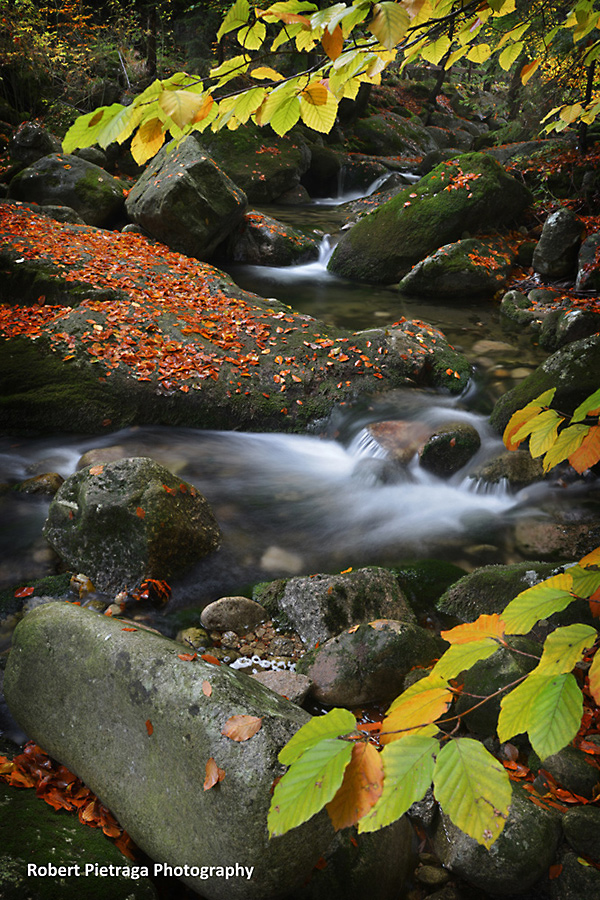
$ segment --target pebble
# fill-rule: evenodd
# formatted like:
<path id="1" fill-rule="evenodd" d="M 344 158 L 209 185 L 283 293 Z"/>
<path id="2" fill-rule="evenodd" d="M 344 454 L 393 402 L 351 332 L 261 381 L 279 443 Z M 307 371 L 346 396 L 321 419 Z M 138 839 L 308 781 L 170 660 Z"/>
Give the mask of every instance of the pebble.
<path id="1" fill-rule="evenodd" d="M 207 605 L 201 613 L 201 623 L 207 630 L 224 632 L 228 635 L 232 633 L 239 635 L 248 633 L 260 623 L 266 620 L 268 616 L 264 608 L 255 601 L 243 596 L 222 597 Z"/>

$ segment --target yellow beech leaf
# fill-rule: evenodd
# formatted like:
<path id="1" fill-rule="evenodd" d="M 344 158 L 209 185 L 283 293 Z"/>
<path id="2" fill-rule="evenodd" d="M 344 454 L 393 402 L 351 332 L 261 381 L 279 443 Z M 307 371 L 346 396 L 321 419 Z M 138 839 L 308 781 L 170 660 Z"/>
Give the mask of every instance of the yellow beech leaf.
<path id="1" fill-rule="evenodd" d="M 589 689 L 597 705 L 600 704 L 600 653 L 597 652 L 593 659 L 588 673 L 589 681 Z"/>
<path id="2" fill-rule="evenodd" d="M 362 817 L 368 813 L 382 794 L 384 773 L 381 755 L 372 743 L 364 742 L 353 745 L 351 759 L 344 772 L 343 781 L 334 798 L 326 806 L 333 825 L 336 831 L 356 824 Z"/>
<path id="3" fill-rule="evenodd" d="M 430 675 L 414 684 L 393 701 L 383 722 L 380 738 L 382 744 L 386 744 L 404 737 L 434 722 L 445 712 L 452 701 L 453 695 L 445 680 L 435 675 Z"/>
<path id="4" fill-rule="evenodd" d="M 344 39 L 341 27 L 337 25 L 332 34 L 326 29 L 321 38 L 321 43 L 326 54 L 331 60 L 335 60 L 341 55 L 344 43 Z"/>
<path id="5" fill-rule="evenodd" d="M 196 121 L 195 116 L 203 106 L 204 98 L 200 95 L 184 90 L 177 90 L 173 91 L 164 91 L 159 95 L 158 102 L 161 108 L 175 123 L 180 128 L 193 121 Z"/>
<path id="6" fill-rule="evenodd" d="M 263 80 L 279 81 L 283 80 L 283 75 L 272 68 L 265 66 L 259 66 L 249 73 L 252 78 Z"/>
<path id="7" fill-rule="evenodd" d="M 131 154 L 138 165 L 142 165 L 154 156 L 163 145 L 165 138 L 164 126 L 162 121 L 158 118 L 153 118 L 144 123 L 140 127 L 134 136 L 131 143 Z"/>
<path id="8" fill-rule="evenodd" d="M 537 59 L 533 61 L 524 65 L 521 71 L 520 75 L 522 84 L 526 85 L 532 76 L 533 76 L 540 66 L 541 60 Z"/>
<path id="9" fill-rule="evenodd" d="M 320 82 L 315 82 L 310 84 L 302 91 L 300 96 L 309 103 L 315 106 L 321 106 L 326 104 L 329 96 L 329 92 L 325 86 Z"/>
<path id="10" fill-rule="evenodd" d="M 448 631 L 441 632 L 441 637 L 445 640 L 452 644 L 458 644 L 481 640 L 482 638 L 489 637 L 503 639 L 504 635 L 505 624 L 499 614 L 482 614 L 476 621 L 460 625 Z"/>

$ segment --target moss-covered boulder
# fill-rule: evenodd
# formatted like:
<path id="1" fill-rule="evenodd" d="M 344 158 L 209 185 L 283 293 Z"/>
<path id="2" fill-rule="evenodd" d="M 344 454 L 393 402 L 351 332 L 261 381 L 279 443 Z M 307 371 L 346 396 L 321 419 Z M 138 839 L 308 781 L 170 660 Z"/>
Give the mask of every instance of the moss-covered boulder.
<path id="1" fill-rule="evenodd" d="M 353 148 L 363 153 L 379 156 L 420 156 L 436 148 L 437 144 L 436 140 L 424 125 L 417 120 L 405 118 L 389 111 L 357 120 L 354 124 L 352 130 L 352 144 Z"/>
<path id="2" fill-rule="evenodd" d="M 531 194 L 518 180 L 507 174 L 500 164 L 485 154 L 468 153 L 439 166 L 411 187 L 407 188 L 363 218 L 341 238 L 329 264 L 330 270 L 339 275 L 360 281 L 388 283 L 399 281 L 412 266 L 442 246 L 460 239 L 465 231 L 480 232 L 515 221 L 532 200 Z"/>
<path id="3" fill-rule="evenodd" d="M 446 868 L 483 892 L 505 897 L 523 893 L 532 887 L 545 876 L 554 859 L 561 835 L 560 820 L 555 811 L 539 807 L 531 803 L 528 795 L 518 786 L 513 786 L 511 806 L 505 828 L 489 850 L 458 829 L 445 814 L 440 817 L 436 825 L 433 841 L 435 851 Z"/>
<path id="4" fill-rule="evenodd" d="M 269 129 L 265 130 L 250 122 L 232 132 L 226 129 L 213 134 L 206 132 L 199 138 L 209 154 L 223 170 L 243 191 L 251 204 L 269 203 L 299 184 L 301 177 L 309 168 L 311 156 L 309 147 L 302 138 L 294 134 L 289 134 L 279 137 Z"/>
<path id="5" fill-rule="evenodd" d="M 248 676 L 197 658 L 191 662 L 180 658 L 182 646 L 147 630 L 124 631 L 120 622 L 69 604 L 49 604 L 30 613 L 17 627 L 5 677 L 5 695 L 16 720 L 46 752 L 79 776 L 110 810 L 140 848 L 155 862 L 182 869 L 176 875 L 206 900 L 267 900 L 282 897 L 303 884 L 316 862 L 340 846 L 325 810 L 283 836 L 270 840 L 266 824 L 273 780 L 284 772 L 276 757 L 284 745 L 310 715 Z M 234 715 L 257 717 L 259 727 L 254 735 L 240 742 L 222 734 L 226 723 Z M 395 833 L 398 870 L 403 873 L 412 838 L 403 827 Z M 376 879 L 381 861 L 377 850 L 389 850 L 384 831 L 369 853 L 371 880 Z M 225 773 L 222 781 L 203 791 L 207 764 L 211 757 Z M 391 900 L 402 891 L 398 879 L 384 899 Z M 235 867 L 220 873 L 207 867 Z M 355 860 L 362 857 L 360 835 Z"/>
<path id="6" fill-rule="evenodd" d="M 566 413 L 572 412 L 577 405 L 598 389 L 598 374 L 600 370 L 600 335 L 596 334 L 576 341 L 571 342 L 551 355 L 530 375 L 514 388 L 502 396 L 495 405 L 490 418 L 491 425 L 502 434 L 512 414 L 549 389 L 556 388 L 552 406 Z"/>
<path id="7" fill-rule="evenodd" d="M 449 422 L 435 430 L 425 443 L 419 454 L 419 462 L 422 468 L 440 477 L 449 477 L 457 472 L 472 459 L 481 446 L 481 440 L 478 430 L 472 425 L 465 422 Z"/>
<path id="8" fill-rule="evenodd" d="M 83 469 L 70 476 L 61 487 L 49 507 L 44 534 L 69 569 L 86 574 L 98 590 L 111 591 L 132 588 L 145 578 L 165 580 L 183 572 L 219 547 L 221 531 L 207 502 L 192 485 L 181 481 L 151 458 L 131 458 Z"/>
<path id="9" fill-rule="evenodd" d="M 159 152 L 129 193 L 126 203 L 127 213 L 133 221 L 151 235 L 178 252 L 201 259 L 207 259 L 241 220 L 247 205 L 246 195 L 219 167 L 215 161 L 205 152 L 196 138 L 191 135 L 177 146 L 170 144 Z"/>
<path id="10" fill-rule="evenodd" d="M 370 567 L 336 575 L 318 574 L 287 579 L 264 584 L 255 590 L 255 599 L 264 606 L 272 617 L 284 619 L 309 647 L 326 640 L 351 625 L 382 617 L 415 623 L 416 619 L 393 573 L 384 568 Z"/>
<path id="11" fill-rule="evenodd" d="M 491 296 L 501 290 L 506 283 L 515 260 L 515 255 L 504 241 L 497 239 L 480 239 L 468 238 L 440 247 L 436 252 L 417 263 L 399 284 L 399 290 L 403 293 L 415 296 L 464 299 L 475 296 Z"/>
<path id="12" fill-rule="evenodd" d="M 150 869 L 147 865 L 143 874 L 141 865 L 128 860 L 99 829 L 82 824 L 76 815 L 55 810 L 36 796 L 35 791 L 11 787 L 0 781 L 0 896 L 5 900 L 78 900 L 83 896 L 88 900 L 157 900 L 156 889 L 148 877 Z M 105 878 L 94 874 L 95 865 L 97 874 L 101 867 L 107 867 Z"/>
<path id="13" fill-rule="evenodd" d="M 69 207 L 79 214 L 85 223 L 95 226 L 104 226 L 110 224 L 122 209 L 124 201 L 123 184 L 103 169 L 75 155 L 59 153 L 53 153 L 43 157 L 24 169 L 10 181 L 8 196 L 12 199 L 36 203 L 45 206 L 56 206 Z"/>
<path id="14" fill-rule="evenodd" d="M 252 211 L 245 214 L 242 221 L 230 235 L 226 243 L 226 255 L 229 260 L 238 263 L 273 266 L 287 266 L 318 259 L 320 241 L 305 234 L 271 217 L 257 211 Z"/>
<path id="15" fill-rule="evenodd" d="M 24 166 L 28 166 L 45 156 L 60 152 L 61 148 L 60 140 L 37 121 L 25 121 L 20 124 L 16 131 L 12 134 L 8 143 L 8 152 L 12 163 L 17 162 Z M 3 120 L 8 121 L 3 115 Z"/>
<path id="16" fill-rule="evenodd" d="M 387 703 L 403 691 L 406 675 L 416 667 L 426 667 L 445 650 L 448 645 L 430 631 L 410 622 L 401 622 L 389 619 L 379 619 L 352 628 L 328 640 L 304 656 L 297 664 L 297 671 L 312 680 L 311 694 L 316 700 L 329 706 L 353 707 L 373 703 Z"/>

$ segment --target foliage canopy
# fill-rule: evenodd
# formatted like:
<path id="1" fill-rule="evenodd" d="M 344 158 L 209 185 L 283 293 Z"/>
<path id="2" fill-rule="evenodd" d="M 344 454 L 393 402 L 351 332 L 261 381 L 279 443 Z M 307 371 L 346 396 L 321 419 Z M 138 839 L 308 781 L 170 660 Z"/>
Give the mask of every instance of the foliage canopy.
<path id="1" fill-rule="evenodd" d="M 494 57 L 502 71 L 517 69 L 525 85 L 552 54 L 570 58 L 580 66 L 592 66 L 600 53 L 597 27 L 600 16 L 597 0 L 578 0 L 562 12 L 549 0 L 534 0 L 523 14 L 517 10 L 516 0 L 355 0 L 351 3 L 337 2 L 322 8 L 309 0 L 278 0 L 264 9 L 245 0 L 234 0 L 216 35 L 233 53 L 211 69 L 206 82 L 182 71 L 163 81 L 157 79 L 126 107 L 117 103 L 97 109 L 76 121 L 64 141 L 65 152 L 96 143 L 103 147 L 114 141 L 122 142 L 135 133 L 132 151 L 140 165 L 154 156 L 169 134 L 177 140 L 194 131 L 234 129 L 251 120 L 284 135 L 299 121 L 324 134 L 332 129 L 341 99 L 355 99 L 362 83 L 378 84 L 383 70 L 392 63 L 403 67 L 418 60 L 448 68 L 460 61 L 481 65 Z M 600 97 L 593 94 L 589 100 L 554 108 L 547 128 L 563 129 L 577 120 L 591 123 L 600 110 Z M 302 71 L 288 72 L 290 54 L 303 65 Z M 539 25 L 551 13 L 551 28 Z M 537 56 L 529 55 L 534 46 Z"/>

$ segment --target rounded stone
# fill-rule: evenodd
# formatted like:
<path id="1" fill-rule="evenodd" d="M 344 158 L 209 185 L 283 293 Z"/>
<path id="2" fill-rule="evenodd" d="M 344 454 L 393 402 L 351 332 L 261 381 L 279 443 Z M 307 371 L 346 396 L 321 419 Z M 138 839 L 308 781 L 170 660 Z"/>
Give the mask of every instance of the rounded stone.
<path id="1" fill-rule="evenodd" d="M 257 625 L 267 620 L 268 615 L 265 609 L 257 602 L 243 596 L 233 596 L 220 598 L 206 606 L 201 615 L 201 622 L 204 628 L 210 631 L 226 632 L 231 631 L 244 636 Z"/>

